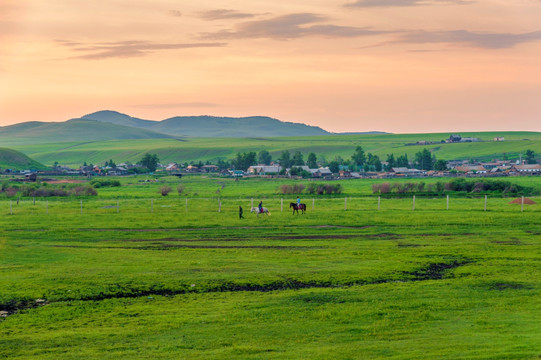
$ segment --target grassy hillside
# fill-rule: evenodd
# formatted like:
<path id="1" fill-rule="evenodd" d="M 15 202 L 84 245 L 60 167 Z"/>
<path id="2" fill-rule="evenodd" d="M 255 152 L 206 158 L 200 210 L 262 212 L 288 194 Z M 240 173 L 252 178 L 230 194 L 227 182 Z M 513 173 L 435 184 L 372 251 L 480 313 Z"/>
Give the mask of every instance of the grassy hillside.
<path id="1" fill-rule="evenodd" d="M 64 122 L 55 123 L 35 122 L 31 122 L 13 125 L 0 128 L 0 140 L 2 144 L 10 146 L 14 145 L 40 143 L 44 143 L 64 141 L 68 140 L 73 141 L 100 141 L 116 139 L 138 139 L 161 138 L 171 138 L 171 136 L 147 130 L 101 122 L 92 120 L 75 119 Z"/>
<path id="2" fill-rule="evenodd" d="M 0 170 L 10 169 L 15 170 L 22 170 L 29 169 L 42 170 L 46 169 L 46 166 L 30 158 L 24 154 L 20 152 L 11 149 L 5 148 L 0 148 Z"/>
<path id="3" fill-rule="evenodd" d="M 356 146 L 361 145 L 368 152 L 379 155 L 385 161 L 387 154 L 401 155 L 406 153 L 411 160 L 415 153 L 425 148 L 430 149 L 438 159 L 468 159 L 472 158 L 486 160 L 503 157 L 504 152 L 510 160 L 518 157 L 519 153 L 524 153 L 529 148 L 541 154 L 541 133 L 531 132 L 487 132 L 485 133 L 460 133 L 464 136 L 478 137 L 487 141 L 476 143 L 465 143 L 451 144 L 441 143 L 424 146 L 409 146 L 405 144 L 423 140 L 432 141 L 440 141 L 449 137 L 450 133 L 422 134 L 343 135 L 334 135 L 306 137 L 256 138 L 192 138 L 179 140 L 173 139 L 152 139 L 101 141 L 97 142 L 85 141 L 76 141 L 64 143 L 38 144 L 25 144 L 14 147 L 44 164 L 52 165 L 55 161 L 68 165 L 81 165 L 84 161 L 96 164 L 112 159 L 117 163 L 128 160 L 134 162 L 140 160 L 146 152 L 156 153 L 162 162 L 174 161 L 179 162 L 201 161 L 233 158 L 237 152 L 268 150 L 275 160 L 286 149 L 292 153 L 298 150 L 302 152 L 306 158 L 309 152 L 314 152 L 320 160 L 323 155 L 328 161 L 340 155 L 343 159 L 350 158 Z M 494 136 L 504 136 L 506 140 L 502 142 L 492 142 Z"/>

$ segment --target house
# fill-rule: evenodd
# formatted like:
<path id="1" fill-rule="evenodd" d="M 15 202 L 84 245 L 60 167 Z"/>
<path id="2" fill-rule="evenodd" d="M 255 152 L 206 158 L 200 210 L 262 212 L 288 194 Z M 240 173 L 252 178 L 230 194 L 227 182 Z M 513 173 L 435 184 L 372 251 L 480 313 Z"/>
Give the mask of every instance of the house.
<path id="1" fill-rule="evenodd" d="M 501 173 L 508 172 L 511 168 L 511 166 L 498 166 L 491 169 L 490 168 L 490 173 L 494 174 L 495 173 Z"/>
<path id="2" fill-rule="evenodd" d="M 392 167 L 390 172 L 396 174 L 396 175 L 407 176 L 418 176 L 426 174 L 426 171 L 417 169 L 411 169 L 404 167 L 394 167 L 393 169 Z"/>
<path id="3" fill-rule="evenodd" d="M 218 166 L 214 165 L 204 165 L 202 168 L 203 171 L 208 173 L 213 172 L 218 172 L 219 168 Z"/>
<path id="4" fill-rule="evenodd" d="M 462 166 L 458 166 L 454 168 L 457 171 L 462 172 L 468 174 L 485 174 L 487 173 L 487 169 L 480 165 L 466 165 Z"/>
<path id="5" fill-rule="evenodd" d="M 125 167 L 117 166 L 117 167 L 113 169 L 108 171 L 108 175 L 115 176 L 122 175 L 126 175 L 129 173 L 127 169 Z"/>
<path id="6" fill-rule="evenodd" d="M 250 166 L 247 170 L 248 173 L 252 174 L 267 175 L 278 174 L 280 171 L 280 166 L 270 165 L 253 165 L 255 166 Z"/>
<path id="7" fill-rule="evenodd" d="M 446 141 L 446 142 L 453 143 L 460 142 L 462 138 L 460 135 L 456 134 L 452 134 Z"/>
<path id="8" fill-rule="evenodd" d="M 351 172 L 347 170 L 340 170 L 339 172 L 339 176 L 342 177 L 348 178 L 351 177 Z"/>
<path id="9" fill-rule="evenodd" d="M 513 172 L 524 173 L 541 173 L 541 165 L 539 164 L 528 164 L 524 165 L 513 165 L 510 170 Z"/>
<path id="10" fill-rule="evenodd" d="M 309 169 L 309 172 L 311 172 L 313 177 L 331 177 L 332 175 L 332 173 L 328 167 L 321 167 L 317 169 Z"/>
<path id="11" fill-rule="evenodd" d="M 176 163 L 172 163 L 168 164 L 165 168 L 165 170 L 170 172 L 173 171 L 178 171 L 179 169 L 178 164 Z"/>
<path id="12" fill-rule="evenodd" d="M 481 163 L 480 165 L 484 167 L 485 169 L 490 170 L 494 168 L 496 168 L 501 165 L 497 162 L 489 162 L 485 163 Z"/>
<path id="13" fill-rule="evenodd" d="M 480 140 L 479 138 L 467 137 L 460 139 L 460 142 L 479 142 Z"/>

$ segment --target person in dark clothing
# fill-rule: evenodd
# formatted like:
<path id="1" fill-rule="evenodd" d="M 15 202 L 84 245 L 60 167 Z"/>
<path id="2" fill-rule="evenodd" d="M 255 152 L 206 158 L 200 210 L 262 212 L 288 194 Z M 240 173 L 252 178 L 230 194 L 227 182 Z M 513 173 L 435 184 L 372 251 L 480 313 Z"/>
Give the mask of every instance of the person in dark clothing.
<path id="1" fill-rule="evenodd" d="M 261 200 L 258 206 L 260 214 L 261 213 L 263 212 L 262 200 Z"/>
<path id="2" fill-rule="evenodd" d="M 239 219 L 243 219 L 244 218 L 243 215 L 243 210 L 242 206 L 239 206 Z"/>

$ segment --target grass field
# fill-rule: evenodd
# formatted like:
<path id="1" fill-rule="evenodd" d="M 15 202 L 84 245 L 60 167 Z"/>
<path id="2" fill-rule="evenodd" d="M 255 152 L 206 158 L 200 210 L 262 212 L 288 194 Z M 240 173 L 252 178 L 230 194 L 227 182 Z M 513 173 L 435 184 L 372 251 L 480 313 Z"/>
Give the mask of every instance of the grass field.
<path id="1" fill-rule="evenodd" d="M 450 133 L 424 134 L 345 135 L 273 138 L 187 138 L 179 140 L 172 139 L 116 140 L 97 142 L 77 142 L 45 143 L 41 144 L 17 142 L 8 145 L 42 163 L 50 166 L 56 161 L 64 165 L 81 166 L 83 162 L 100 164 L 112 159 L 118 164 L 125 161 L 138 162 L 146 152 L 155 153 L 163 163 L 174 162 L 182 163 L 193 161 L 216 161 L 220 159 L 233 159 L 237 152 L 243 152 L 268 150 L 276 160 L 284 150 L 289 150 L 292 154 L 296 151 L 301 151 L 306 159 L 309 152 L 314 152 L 319 158 L 324 157 L 329 161 L 338 156 L 349 160 L 357 145 L 362 145 L 365 151 L 379 156 L 384 161 L 388 153 L 397 156 L 407 154 L 410 160 L 414 160 L 414 155 L 425 148 L 430 149 L 437 158 L 446 160 L 461 159 L 470 159 L 475 153 L 475 159 L 484 160 L 503 159 L 505 153 L 509 159 L 516 159 L 528 149 L 541 153 L 541 132 L 484 132 L 482 133 L 460 133 L 465 137 L 478 137 L 484 142 L 451 144 L 440 143 L 423 146 L 407 146 L 406 144 L 424 140 L 438 142 L 449 137 Z M 505 136 L 505 142 L 492 142 L 495 136 Z"/>
<path id="2" fill-rule="evenodd" d="M 484 198 L 451 197 L 449 211 L 444 198 L 418 198 L 413 212 L 411 198 L 383 199 L 378 212 L 377 197 L 369 196 L 373 181 L 343 181 L 344 193 L 333 197 L 302 195 L 309 208 L 305 215 L 291 215 L 286 205 L 296 197 L 277 194 L 278 185 L 293 181 L 254 179 L 237 181 L 202 177 L 164 178 L 157 183 L 140 182 L 144 177 L 123 179 L 121 188 L 100 188 L 98 197 L 48 199 L 0 199 L 0 309 L 11 315 L 0 319 L 0 358 L 21 359 L 197 358 L 218 359 L 533 359 L 541 356 L 541 263 L 541 197 L 533 198 L 538 204 L 525 206 L 508 204 L 511 199 L 491 196 L 484 212 Z M 271 209 L 271 217 L 258 217 L 248 211 L 252 197 Z M 164 183 L 175 188 L 180 183 L 185 186 L 183 193 L 160 197 L 157 192 Z M 541 180 L 534 177 L 510 179 L 519 184 L 541 188 Z M 238 205 L 245 207 L 245 219 L 238 219 Z"/>

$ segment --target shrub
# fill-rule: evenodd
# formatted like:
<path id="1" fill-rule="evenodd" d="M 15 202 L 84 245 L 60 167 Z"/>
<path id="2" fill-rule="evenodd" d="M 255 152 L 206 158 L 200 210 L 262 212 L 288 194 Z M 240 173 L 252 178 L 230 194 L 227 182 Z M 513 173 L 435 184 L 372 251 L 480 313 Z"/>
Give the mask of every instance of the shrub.
<path id="1" fill-rule="evenodd" d="M 90 182 L 90 183 L 94 188 L 107 187 L 120 187 L 121 185 L 120 181 L 116 180 L 102 179 L 95 179 Z"/>
<path id="2" fill-rule="evenodd" d="M 18 191 L 18 188 L 14 187 L 9 187 L 5 189 L 5 192 L 8 197 L 12 197 L 16 195 Z"/>
<path id="3" fill-rule="evenodd" d="M 89 186 L 78 186 L 72 189 L 72 195 L 79 196 L 96 196 L 97 194 L 97 192 L 93 187 Z"/>
<path id="4" fill-rule="evenodd" d="M 160 188 L 159 192 L 159 194 L 160 192 L 162 196 L 167 196 L 172 190 L 170 186 L 164 185 Z"/>
<path id="5" fill-rule="evenodd" d="M 303 184 L 296 184 L 292 185 L 284 184 L 279 187 L 278 192 L 282 194 L 288 195 L 289 194 L 298 194 L 302 193 L 305 187 Z"/>
<path id="6" fill-rule="evenodd" d="M 185 189 L 184 185 L 178 185 L 177 187 L 177 191 L 180 196 L 184 191 Z"/>
<path id="7" fill-rule="evenodd" d="M 307 193 L 312 194 L 316 194 L 320 195 L 325 194 L 329 195 L 332 194 L 339 194 L 342 192 L 342 188 L 340 184 L 330 185 L 332 184 L 322 184 L 310 183 L 307 189 Z"/>

